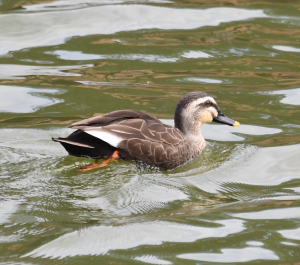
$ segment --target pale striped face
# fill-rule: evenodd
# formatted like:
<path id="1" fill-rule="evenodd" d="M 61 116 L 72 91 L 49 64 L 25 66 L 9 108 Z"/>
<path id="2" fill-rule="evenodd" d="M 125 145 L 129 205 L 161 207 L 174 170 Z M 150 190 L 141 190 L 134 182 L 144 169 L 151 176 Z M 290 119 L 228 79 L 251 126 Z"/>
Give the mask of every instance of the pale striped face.
<path id="1" fill-rule="evenodd" d="M 198 99 L 193 102 L 195 105 L 199 105 L 208 101 L 209 101 L 214 104 L 217 104 L 215 100 L 210 96 L 205 96 L 207 97 L 203 97 Z"/>
<path id="2" fill-rule="evenodd" d="M 212 122 L 213 118 L 218 116 L 217 104 L 215 100 L 210 96 L 206 96 L 206 97 L 199 98 L 190 103 L 186 110 L 185 116 L 188 117 L 188 116 L 192 116 L 198 120 L 201 124 L 208 123 Z"/>

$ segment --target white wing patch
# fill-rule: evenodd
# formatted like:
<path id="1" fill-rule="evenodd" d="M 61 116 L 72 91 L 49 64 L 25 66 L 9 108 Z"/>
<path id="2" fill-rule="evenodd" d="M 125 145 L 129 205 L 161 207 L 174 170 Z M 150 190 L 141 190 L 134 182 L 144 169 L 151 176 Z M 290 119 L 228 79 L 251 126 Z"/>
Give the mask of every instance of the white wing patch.
<path id="1" fill-rule="evenodd" d="M 119 137 L 112 133 L 108 131 L 102 130 L 98 130 L 94 131 L 92 130 L 88 130 L 84 132 L 87 133 L 102 140 L 106 142 L 112 146 L 117 148 L 119 143 L 123 140 L 121 137 Z"/>

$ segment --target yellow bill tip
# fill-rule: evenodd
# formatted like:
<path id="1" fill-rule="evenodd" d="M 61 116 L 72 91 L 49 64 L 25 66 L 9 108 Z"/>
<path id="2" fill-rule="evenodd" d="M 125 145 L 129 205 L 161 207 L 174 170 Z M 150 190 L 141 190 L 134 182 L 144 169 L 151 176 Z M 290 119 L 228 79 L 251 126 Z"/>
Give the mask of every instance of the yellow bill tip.
<path id="1" fill-rule="evenodd" d="M 234 121 L 236 122 L 232 125 L 236 127 L 241 125 L 240 124 L 238 121 Z"/>

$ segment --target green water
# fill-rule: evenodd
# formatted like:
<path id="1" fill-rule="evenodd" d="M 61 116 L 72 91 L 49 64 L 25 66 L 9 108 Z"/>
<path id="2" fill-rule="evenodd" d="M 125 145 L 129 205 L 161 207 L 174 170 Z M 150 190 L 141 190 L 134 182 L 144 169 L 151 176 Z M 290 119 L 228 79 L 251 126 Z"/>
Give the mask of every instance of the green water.
<path id="1" fill-rule="evenodd" d="M 0 264 L 238 264 L 300 264 L 300 68 L 300 4 L 296 1 L 159 1 L 98 1 L 94 0 L 60 1 L 15 1 L 1 0 L 0 6 Z M 224 114 L 240 122 L 241 126 L 236 128 L 218 124 L 203 125 L 203 134 L 207 141 L 207 146 L 202 156 L 175 170 L 167 172 L 148 171 L 128 161 L 113 162 L 109 166 L 84 173 L 74 171 L 92 160 L 68 156 L 61 145 L 51 141 L 51 137 L 67 136 L 72 130 L 64 127 L 75 121 L 119 109 L 133 108 L 153 114 L 168 124 L 172 124 L 174 109 L 181 96 L 190 91 L 203 91 L 213 95 Z"/>

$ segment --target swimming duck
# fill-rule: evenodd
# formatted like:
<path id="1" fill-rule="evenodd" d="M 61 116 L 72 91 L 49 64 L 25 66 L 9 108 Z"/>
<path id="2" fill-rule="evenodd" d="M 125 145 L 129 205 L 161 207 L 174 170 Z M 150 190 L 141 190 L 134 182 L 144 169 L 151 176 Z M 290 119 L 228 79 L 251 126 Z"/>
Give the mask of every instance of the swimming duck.
<path id="1" fill-rule="evenodd" d="M 97 163 L 81 167 L 78 171 L 85 171 L 100 167 L 106 166 L 109 161 L 120 159 L 139 161 L 149 165 L 165 170 L 173 169 L 187 162 L 200 155 L 205 147 L 206 143 L 201 133 L 201 126 L 205 123 L 209 123 L 213 121 L 233 126 L 240 126 L 238 122 L 225 116 L 220 110 L 216 102 L 212 96 L 203 92 L 190 92 L 181 98 L 176 107 L 174 118 L 175 123 L 175 127 L 166 125 L 156 118 L 146 113 L 136 110 L 119 110 L 87 119 L 74 123 L 68 127 L 77 130 L 71 134 L 66 138 L 52 138 L 53 141 L 60 142 L 69 154 L 75 156 L 93 158 L 108 158 L 105 162 Z"/>

